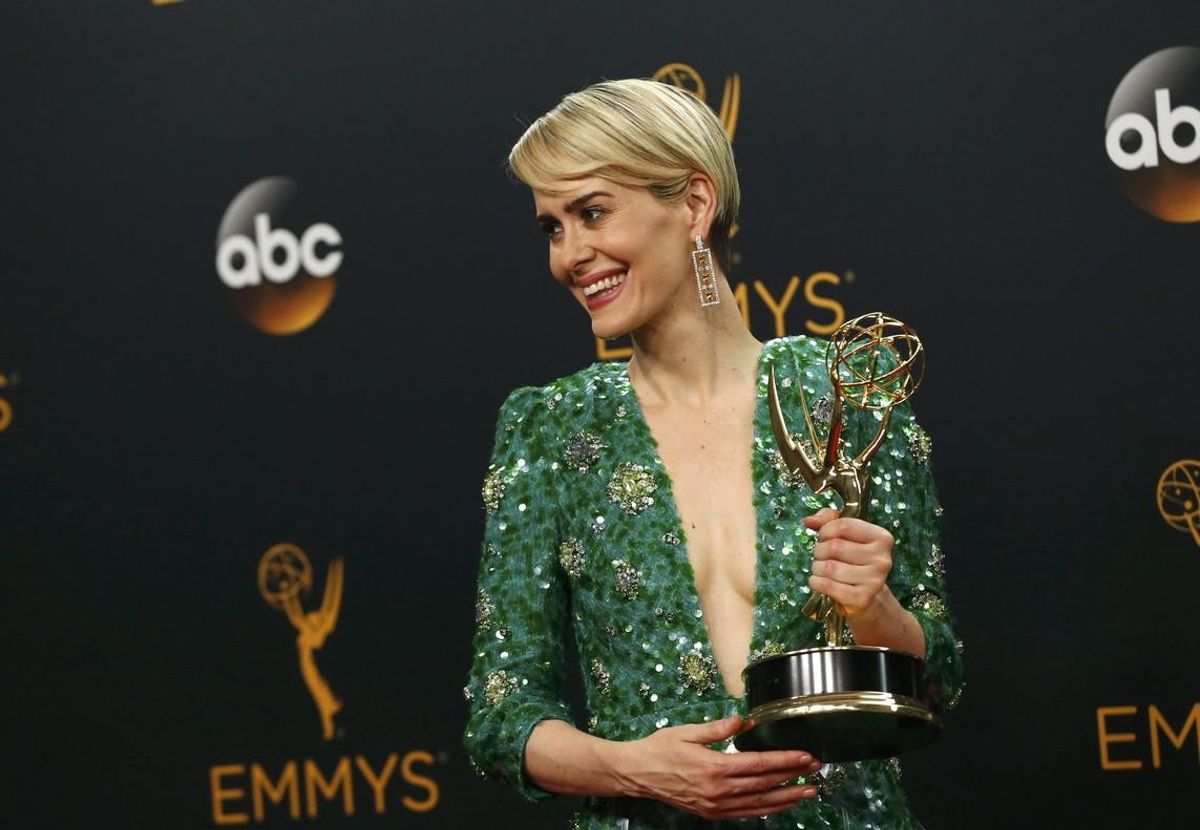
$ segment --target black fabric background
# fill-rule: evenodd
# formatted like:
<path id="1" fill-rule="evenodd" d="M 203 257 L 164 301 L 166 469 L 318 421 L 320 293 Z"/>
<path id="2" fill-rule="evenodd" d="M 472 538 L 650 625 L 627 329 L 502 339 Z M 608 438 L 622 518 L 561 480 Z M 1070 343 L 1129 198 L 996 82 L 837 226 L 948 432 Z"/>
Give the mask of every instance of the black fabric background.
<path id="1" fill-rule="evenodd" d="M 674 60 L 699 70 L 717 107 L 724 77 L 739 74 L 743 99 L 734 143 L 745 197 L 732 280 L 763 283 L 778 298 L 791 276 L 831 270 L 843 282 L 818 289 L 852 315 L 880 308 L 918 327 L 929 352 L 928 379 L 913 402 L 935 443 L 935 468 L 946 513 L 949 583 L 970 672 L 967 691 L 939 743 L 905 760 L 907 790 L 927 828 L 1195 827 L 1198 725 L 1152 769 L 1146 715 L 1154 704 L 1178 731 L 1197 701 L 1194 609 L 1200 549 L 1158 515 L 1154 485 L 1169 463 L 1200 456 L 1196 265 L 1200 226 L 1168 224 L 1138 210 L 1121 193 L 1103 147 L 1105 111 L 1117 83 L 1139 59 L 1168 46 L 1197 43 L 1200 14 L 1194 2 L 984 3 L 440 3 L 192 0 L 167 6 L 47 0 L 3 12 L 0 372 L 14 419 L 0 435 L 0 553 L 3 557 L 5 812 L 12 827 L 211 828 L 210 767 L 259 762 L 275 776 L 288 760 L 314 758 L 328 774 L 341 757 L 427 750 L 441 797 L 431 813 L 405 810 L 398 782 L 380 816 L 359 780 L 355 816 L 324 800 L 316 820 L 267 804 L 269 826 L 564 827 L 570 800 L 531 807 L 470 772 L 460 744 L 481 516 L 478 494 L 498 405 L 510 389 L 564 375 L 597 358 L 585 316 L 550 280 L 528 193 L 503 172 L 505 153 L 526 124 L 567 92 L 604 77 L 647 76 Z M 263 335 L 234 314 L 213 267 L 215 233 L 228 202 L 248 183 L 272 174 L 295 178 L 305 206 L 343 233 L 345 258 L 332 307 L 310 330 L 287 338 Z M 285 617 L 260 599 L 253 579 L 260 555 L 280 540 L 302 546 L 322 583 L 332 557 L 346 560 L 346 594 L 338 627 L 315 660 L 345 705 L 334 741 L 323 741 Z M 1100 769 L 1096 709 L 1138 706 L 1109 727 L 1139 738 L 1110 748 L 1115 759 L 1143 759 L 1143 770 Z M 797 296 L 785 320 L 789 334 L 830 316 Z M 750 287 L 751 326 L 760 337 L 775 336 L 770 312 Z"/>

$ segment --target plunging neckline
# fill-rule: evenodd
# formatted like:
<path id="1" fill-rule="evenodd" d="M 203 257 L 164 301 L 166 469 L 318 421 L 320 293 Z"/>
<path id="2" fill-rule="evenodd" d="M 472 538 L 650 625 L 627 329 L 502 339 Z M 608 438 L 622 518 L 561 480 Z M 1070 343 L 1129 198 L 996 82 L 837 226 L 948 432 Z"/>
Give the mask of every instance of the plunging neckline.
<path id="1" fill-rule="evenodd" d="M 664 508 L 668 511 L 671 524 L 680 542 L 676 549 L 681 560 L 679 564 L 687 573 L 691 596 L 701 614 L 700 620 L 704 651 L 712 660 L 720 681 L 719 688 L 725 697 L 732 700 L 740 700 L 745 696 L 732 694 L 725 682 L 725 677 L 716 661 L 707 615 L 703 615 L 703 607 L 694 569 L 688 550 L 688 539 L 675 497 L 673 480 L 662 458 L 658 442 L 646 418 L 639 396 L 630 379 L 627 362 L 621 365 L 621 377 L 629 395 L 639 428 L 643 430 L 649 441 L 654 463 L 661 472 Z M 753 589 L 751 597 L 751 616 L 750 635 L 746 653 L 747 665 L 751 660 L 760 626 L 759 590 L 763 582 L 763 531 L 755 495 L 762 483 L 755 474 L 755 456 L 760 447 L 758 439 L 760 418 L 765 417 L 765 385 L 763 372 L 768 356 L 768 350 L 778 339 L 773 339 L 762 343 L 756 360 L 754 376 L 755 398 L 749 452 L 746 462 L 750 467 L 750 503 L 754 516 L 754 548 Z"/>

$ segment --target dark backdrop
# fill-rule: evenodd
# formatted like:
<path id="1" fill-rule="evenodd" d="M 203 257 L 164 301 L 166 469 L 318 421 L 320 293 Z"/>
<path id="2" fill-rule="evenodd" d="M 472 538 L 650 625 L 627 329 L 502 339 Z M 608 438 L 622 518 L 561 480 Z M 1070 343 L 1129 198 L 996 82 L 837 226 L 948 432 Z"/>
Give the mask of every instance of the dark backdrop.
<path id="1" fill-rule="evenodd" d="M 778 301 L 795 275 L 801 285 L 780 320 L 786 333 L 826 331 L 835 318 L 880 308 L 917 326 L 929 350 L 928 376 L 915 404 L 930 432 L 946 519 L 949 583 L 966 651 L 969 687 L 941 742 L 905 760 L 907 789 L 928 828 L 1195 828 L 1200 746 L 1195 598 L 1200 569 L 1200 518 L 1169 525 L 1155 501 L 1160 474 L 1200 453 L 1196 267 L 1200 226 L 1158 220 L 1126 199 L 1104 147 L 1106 109 L 1119 81 L 1141 59 L 1169 46 L 1200 45 L 1200 11 L 1194 2 L 831 3 L 443 3 L 191 0 L 166 4 L 48 2 L 11 4 L 3 14 L 0 312 L 0 553 L 3 557 L 5 813 L 9 827 L 203 828 L 226 822 L 361 827 L 563 826 L 570 800 L 532 807 L 471 773 L 460 745 L 481 512 L 478 493 L 498 404 L 513 386 L 543 383 L 598 358 L 585 316 L 550 281 L 528 194 L 502 170 L 507 150 L 526 124 L 568 92 L 603 77 L 650 76 L 670 62 L 688 65 L 717 109 L 727 82 L 741 85 L 734 143 L 745 193 L 732 276 L 759 337 L 780 333 L 755 283 Z M 271 223 L 299 234 L 317 220 L 337 227 L 344 256 L 331 305 L 314 325 L 294 335 L 267 335 L 241 317 L 213 262 L 224 210 L 243 188 L 267 176 L 291 177 L 299 195 Z M 315 614 L 334 560 L 346 567 L 337 627 L 313 654 L 318 671 L 344 705 L 327 740 L 297 660 L 296 630 L 255 584 L 260 559 L 278 542 L 297 544 L 312 567 L 312 589 L 297 599 Z M 1172 103 L 1200 106 L 1194 78 L 1180 80 Z M 377 802 L 362 763 L 379 777 L 394 756 Z"/>

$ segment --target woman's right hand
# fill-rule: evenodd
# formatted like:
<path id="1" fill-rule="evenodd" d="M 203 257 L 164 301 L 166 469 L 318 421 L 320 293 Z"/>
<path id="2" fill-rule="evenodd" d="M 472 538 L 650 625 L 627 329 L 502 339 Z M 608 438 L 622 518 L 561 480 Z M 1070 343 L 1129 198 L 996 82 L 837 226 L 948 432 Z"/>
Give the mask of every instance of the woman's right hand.
<path id="1" fill-rule="evenodd" d="M 708 819 L 727 819 L 757 817 L 785 811 L 804 799 L 816 796 L 815 788 L 808 785 L 788 785 L 797 776 L 813 774 L 821 767 L 821 763 L 805 751 L 777 751 L 726 753 L 710 749 L 708 745 L 729 739 L 742 731 L 744 721 L 735 714 L 720 721 L 663 728 L 644 738 L 624 744 L 617 772 L 628 795 L 641 798 L 652 798 Z"/>

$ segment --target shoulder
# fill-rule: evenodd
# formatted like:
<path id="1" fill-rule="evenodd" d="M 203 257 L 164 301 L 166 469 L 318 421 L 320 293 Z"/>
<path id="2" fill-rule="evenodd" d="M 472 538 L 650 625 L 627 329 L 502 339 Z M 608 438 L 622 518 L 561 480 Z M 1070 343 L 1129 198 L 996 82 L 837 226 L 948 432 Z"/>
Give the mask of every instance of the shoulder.
<path id="1" fill-rule="evenodd" d="M 540 386 L 519 387 L 509 394 L 500 408 L 497 429 L 509 432 L 516 430 L 550 433 L 570 430 L 581 421 L 593 416 L 595 406 L 605 401 L 614 400 L 628 394 L 628 380 L 623 363 L 595 363 L 583 369 Z"/>
<path id="2" fill-rule="evenodd" d="M 781 364 L 794 364 L 800 367 L 806 367 L 813 364 L 824 365 L 828 341 L 824 339 L 802 335 L 794 335 L 769 340 L 763 344 L 763 362 L 768 365 Z"/>

